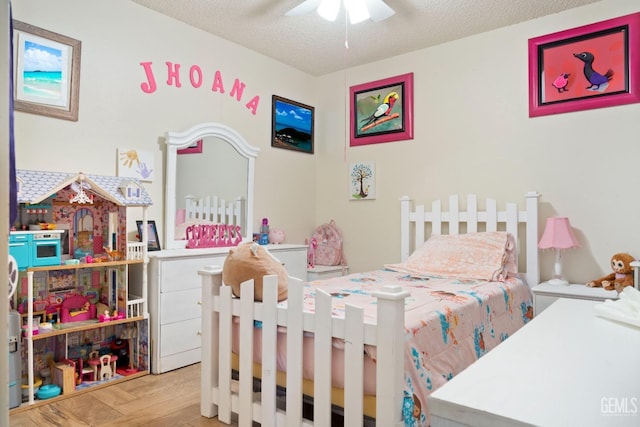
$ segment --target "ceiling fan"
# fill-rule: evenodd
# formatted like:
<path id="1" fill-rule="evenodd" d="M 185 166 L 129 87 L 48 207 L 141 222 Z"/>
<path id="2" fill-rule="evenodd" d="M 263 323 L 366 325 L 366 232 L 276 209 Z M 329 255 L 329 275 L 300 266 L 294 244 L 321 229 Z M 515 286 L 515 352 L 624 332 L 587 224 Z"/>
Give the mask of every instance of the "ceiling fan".
<path id="1" fill-rule="evenodd" d="M 317 8 L 318 14 L 329 21 L 335 21 L 339 11 L 341 3 L 343 2 L 352 25 L 370 18 L 376 21 L 381 21 L 390 17 L 396 12 L 381 0 L 305 0 L 297 6 L 285 13 L 285 16 L 297 16 L 305 14 Z"/>

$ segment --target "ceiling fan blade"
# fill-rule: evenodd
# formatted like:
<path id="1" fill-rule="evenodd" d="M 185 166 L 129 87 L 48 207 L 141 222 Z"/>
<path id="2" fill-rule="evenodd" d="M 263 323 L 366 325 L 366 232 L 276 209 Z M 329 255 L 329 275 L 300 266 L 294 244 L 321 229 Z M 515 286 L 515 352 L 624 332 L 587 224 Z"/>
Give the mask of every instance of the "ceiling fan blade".
<path id="1" fill-rule="evenodd" d="M 291 9 L 285 13 L 285 16 L 297 16 L 305 14 L 310 12 L 314 10 L 318 7 L 322 0 L 305 0 L 297 6 Z"/>
<path id="2" fill-rule="evenodd" d="M 365 0 L 366 5 L 368 10 L 371 17 L 374 21 L 381 21 L 386 19 L 390 17 L 395 14 L 395 11 L 391 8 L 382 0 Z"/>

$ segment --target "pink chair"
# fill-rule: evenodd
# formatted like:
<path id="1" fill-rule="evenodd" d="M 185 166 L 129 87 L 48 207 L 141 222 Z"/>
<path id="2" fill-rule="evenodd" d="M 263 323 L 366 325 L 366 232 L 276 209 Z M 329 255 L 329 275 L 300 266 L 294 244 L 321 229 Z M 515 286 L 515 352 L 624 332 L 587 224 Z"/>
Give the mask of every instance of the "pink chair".
<path id="1" fill-rule="evenodd" d="M 81 384 L 84 379 L 85 381 L 85 376 L 89 376 L 88 380 L 92 381 L 96 381 L 96 373 L 95 369 L 91 366 L 84 362 L 82 358 L 79 358 L 77 366 L 78 368 L 78 378 L 77 385 Z"/>

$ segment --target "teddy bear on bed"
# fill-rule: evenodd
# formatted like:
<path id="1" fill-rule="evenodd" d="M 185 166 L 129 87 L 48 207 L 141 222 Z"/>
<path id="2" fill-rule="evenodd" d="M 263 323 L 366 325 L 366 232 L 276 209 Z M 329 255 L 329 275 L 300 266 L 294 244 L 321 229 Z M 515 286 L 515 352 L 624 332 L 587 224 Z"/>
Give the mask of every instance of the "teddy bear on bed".
<path id="1" fill-rule="evenodd" d="M 611 261 L 611 267 L 613 272 L 604 277 L 588 282 L 585 286 L 592 287 L 602 287 L 606 290 L 616 290 L 619 294 L 625 287 L 634 285 L 634 280 L 633 269 L 630 264 L 635 261 L 634 257 L 627 253 L 619 253 L 612 256 Z"/>

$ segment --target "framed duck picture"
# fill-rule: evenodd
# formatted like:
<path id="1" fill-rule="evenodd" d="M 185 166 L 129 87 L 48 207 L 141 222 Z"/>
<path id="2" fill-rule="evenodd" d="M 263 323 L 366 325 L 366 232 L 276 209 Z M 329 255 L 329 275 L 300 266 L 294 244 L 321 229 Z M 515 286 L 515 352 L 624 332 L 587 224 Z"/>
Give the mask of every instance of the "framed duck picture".
<path id="1" fill-rule="evenodd" d="M 640 102 L 640 79 L 634 78 L 640 71 L 640 12 L 530 39 L 528 44 L 529 62 L 529 117 L 533 117 L 621 105 Z"/>

